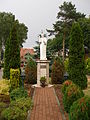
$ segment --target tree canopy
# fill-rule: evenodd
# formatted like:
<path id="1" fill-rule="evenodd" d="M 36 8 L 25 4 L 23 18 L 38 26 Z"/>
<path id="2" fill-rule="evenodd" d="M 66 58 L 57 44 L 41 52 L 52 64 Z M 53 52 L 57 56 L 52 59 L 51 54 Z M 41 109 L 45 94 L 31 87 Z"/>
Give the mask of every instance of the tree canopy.
<path id="1" fill-rule="evenodd" d="M 70 30 L 71 31 L 72 24 L 73 22 L 77 22 L 79 19 L 83 19 L 85 18 L 85 14 L 83 14 L 79 12 L 78 13 L 75 7 L 75 5 L 74 5 L 70 2 L 65 2 L 60 6 L 59 7 L 59 12 L 57 14 L 57 20 L 53 25 L 53 30 L 47 30 L 47 32 L 51 34 L 48 35 L 52 36 L 50 35 L 55 35 L 55 38 L 53 40 L 54 45 L 51 46 L 53 46 L 53 50 L 55 50 L 56 52 L 56 47 L 54 46 L 60 46 L 58 47 L 57 47 L 57 52 L 62 48 L 63 48 L 65 53 L 65 48 L 69 48 Z M 55 42 L 55 40 L 57 41 L 58 39 L 58 42 Z"/>
<path id="2" fill-rule="evenodd" d="M 19 23 L 19 21 L 15 19 L 15 15 L 14 15 L 11 13 L 0 12 L 0 47 L 2 47 L 2 43 L 5 47 L 5 44 L 8 38 L 13 25 L 15 22 L 17 29 L 17 35 L 19 42 L 19 43 L 22 47 L 22 43 L 26 41 L 25 40 L 27 39 L 27 34 L 28 30 L 27 25 L 26 27 L 24 23 Z"/>

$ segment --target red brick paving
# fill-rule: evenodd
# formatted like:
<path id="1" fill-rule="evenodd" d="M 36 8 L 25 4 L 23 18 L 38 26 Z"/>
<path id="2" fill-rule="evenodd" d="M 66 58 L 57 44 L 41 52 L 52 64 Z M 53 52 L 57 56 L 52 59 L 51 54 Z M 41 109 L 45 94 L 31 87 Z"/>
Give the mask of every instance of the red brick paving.
<path id="1" fill-rule="evenodd" d="M 57 102 L 53 89 L 53 87 L 50 88 L 46 87 L 44 88 L 35 88 L 34 102 L 34 106 L 31 112 L 30 119 L 31 120 L 62 120 L 62 115 L 61 113 L 58 105 Z"/>

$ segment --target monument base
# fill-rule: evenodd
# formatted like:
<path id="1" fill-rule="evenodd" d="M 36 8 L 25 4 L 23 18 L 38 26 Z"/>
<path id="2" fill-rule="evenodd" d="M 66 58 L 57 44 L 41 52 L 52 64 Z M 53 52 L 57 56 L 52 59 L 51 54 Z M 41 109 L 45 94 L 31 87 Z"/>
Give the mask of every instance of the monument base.
<path id="1" fill-rule="evenodd" d="M 49 83 L 49 62 L 51 61 L 47 60 L 38 60 L 37 63 L 37 86 L 40 86 L 40 81 L 41 77 L 44 77 L 45 76 L 47 84 Z"/>

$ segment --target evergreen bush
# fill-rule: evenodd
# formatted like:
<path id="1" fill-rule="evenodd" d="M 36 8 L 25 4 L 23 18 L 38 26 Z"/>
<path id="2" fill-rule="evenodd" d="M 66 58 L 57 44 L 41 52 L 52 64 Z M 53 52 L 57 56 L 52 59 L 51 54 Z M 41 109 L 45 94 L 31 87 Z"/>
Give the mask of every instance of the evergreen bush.
<path id="1" fill-rule="evenodd" d="M 90 74 L 90 58 L 86 59 L 86 72 L 89 76 Z"/>
<path id="2" fill-rule="evenodd" d="M 74 23 L 72 27 L 71 34 L 70 33 L 70 38 L 69 53 L 69 78 L 70 76 L 69 80 L 70 78 L 73 82 L 81 87 L 81 89 L 83 89 L 87 87 L 87 82 L 86 73 L 85 66 L 84 53 L 85 55 L 84 49 L 84 45 L 82 33 L 80 26 L 78 23 Z"/>
<path id="3" fill-rule="evenodd" d="M 8 79 L 10 79 L 10 65 L 9 67 L 10 59 L 10 39 L 8 38 L 6 42 L 5 48 L 4 59 L 4 65 L 3 74 L 3 78 Z"/>
<path id="4" fill-rule="evenodd" d="M 73 83 L 71 80 L 67 80 L 63 83 L 62 88 L 62 93 L 65 94 L 67 87 Z"/>
<path id="5" fill-rule="evenodd" d="M 56 84 L 63 83 L 64 70 L 64 66 L 63 63 L 60 58 L 57 57 L 54 62 L 52 66 L 52 70 L 51 77 L 52 84 Z"/>
<path id="6" fill-rule="evenodd" d="M 20 98 L 25 97 L 25 99 L 28 95 L 27 91 L 25 90 L 23 89 L 25 88 L 20 87 L 22 88 L 17 88 L 13 90 L 10 94 L 10 97 L 11 101 L 16 100 Z"/>
<path id="7" fill-rule="evenodd" d="M 69 120 L 90 120 L 90 97 L 89 96 L 85 96 L 81 98 L 74 102 L 71 107 L 70 110 L 69 116 Z"/>
<path id="8" fill-rule="evenodd" d="M 10 69 L 10 78 L 11 90 L 15 89 L 15 88 L 19 87 L 20 74 L 20 70 L 18 69 Z"/>
<path id="9" fill-rule="evenodd" d="M 28 109 L 29 111 L 32 107 L 32 103 L 31 99 L 27 97 L 28 98 L 21 98 L 15 101 L 12 101 L 7 109 L 4 110 L 1 114 L 2 118 L 6 120 L 26 120 L 28 112 Z"/>
<path id="10" fill-rule="evenodd" d="M 67 112 L 69 112 L 71 105 L 72 107 L 73 102 L 80 98 L 84 96 L 84 94 L 82 90 L 76 85 L 75 84 L 71 84 L 66 90 L 66 91 L 63 98 L 64 108 L 66 111 Z"/>
<path id="11" fill-rule="evenodd" d="M 36 62 L 31 58 L 30 58 L 26 66 L 25 71 L 26 79 L 25 79 L 27 83 L 32 84 L 36 84 L 37 82 L 37 69 Z"/>
<path id="12" fill-rule="evenodd" d="M 10 68 L 16 69 L 20 68 L 20 47 L 17 35 L 17 29 L 16 24 L 14 24 L 11 31 L 10 36 L 10 61 L 9 59 L 10 64 L 9 62 Z"/>

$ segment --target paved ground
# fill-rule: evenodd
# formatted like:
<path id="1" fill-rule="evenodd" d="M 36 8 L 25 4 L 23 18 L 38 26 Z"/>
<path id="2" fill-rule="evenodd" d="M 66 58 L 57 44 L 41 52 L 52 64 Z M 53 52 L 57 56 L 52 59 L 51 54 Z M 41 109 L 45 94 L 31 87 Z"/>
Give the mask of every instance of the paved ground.
<path id="1" fill-rule="evenodd" d="M 32 112 L 31 110 L 30 120 L 62 120 L 62 115 L 61 113 L 58 105 L 57 102 L 53 89 L 53 87 L 50 88 L 46 87 L 44 88 L 35 88 L 34 102 L 34 106 Z"/>

